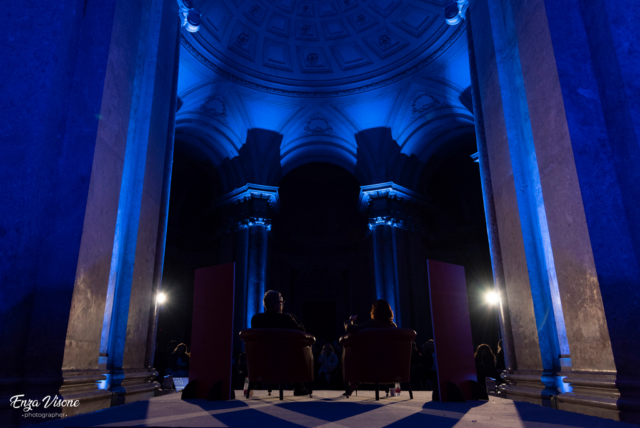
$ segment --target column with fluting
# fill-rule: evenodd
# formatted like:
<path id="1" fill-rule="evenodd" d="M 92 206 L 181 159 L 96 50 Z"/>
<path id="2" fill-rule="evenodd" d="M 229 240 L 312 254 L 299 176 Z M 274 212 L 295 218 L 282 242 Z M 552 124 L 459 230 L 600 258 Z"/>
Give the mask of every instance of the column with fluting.
<path id="1" fill-rule="evenodd" d="M 217 199 L 213 202 L 213 206 L 223 210 L 227 219 L 225 226 L 226 239 L 221 240 L 226 244 L 221 252 L 221 260 L 233 260 L 236 264 L 235 304 L 234 311 L 234 338 L 240 330 L 250 327 L 251 318 L 257 313 L 262 312 L 262 298 L 266 290 L 268 259 L 268 239 L 271 228 L 271 216 L 279 211 L 278 187 L 248 184 Z M 240 341 L 236 339 L 236 347 L 240 346 Z"/>
<path id="2" fill-rule="evenodd" d="M 421 229 L 419 214 L 420 207 L 426 205 L 427 198 L 411 190 L 391 182 L 361 186 L 359 210 L 367 214 L 375 282 L 375 294 L 377 299 L 383 299 L 389 302 L 394 312 L 394 320 L 398 326 L 416 329 L 421 337 L 430 337 L 430 320 L 424 308 L 429 308 L 427 284 L 424 269 L 425 261 L 422 256 Z"/>

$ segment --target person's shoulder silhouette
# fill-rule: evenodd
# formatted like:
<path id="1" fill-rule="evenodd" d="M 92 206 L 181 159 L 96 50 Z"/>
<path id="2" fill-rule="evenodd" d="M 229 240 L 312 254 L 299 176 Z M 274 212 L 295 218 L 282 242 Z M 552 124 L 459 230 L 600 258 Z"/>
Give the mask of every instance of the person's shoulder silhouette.
<path id="1" fill-rule="evenodd" d="M 279 292 L 270 290 L 266 292 L 263 301 L 265 312 L 256 314 L 251 318 L 251 328 L 270 328 L 293 329 L 305 332 L 305 328 L 295 315 L 287 313 L 282 313 L 284 302 L 280 293 Z"/>
<path id="2" fill-rule="evenodd" d="M 275 328 L 292 329 L 305 331 L 304 327 L 300 321 L 292 314 L 279 313 L 277 312 L 269 310 L 263 313 L 256 314 L 252 317 L 251 324 L 251 328 Z"/>

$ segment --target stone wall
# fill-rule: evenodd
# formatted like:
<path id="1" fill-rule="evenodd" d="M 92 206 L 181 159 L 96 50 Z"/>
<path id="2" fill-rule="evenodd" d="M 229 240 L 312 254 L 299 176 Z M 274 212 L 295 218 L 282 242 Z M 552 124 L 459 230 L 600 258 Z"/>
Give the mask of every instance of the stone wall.
<path id="1" fill-rule="evenodd" d="M 99 365 L 101 345 L 106 316 L 113 313 L 119 321 L 107 340 L 123 346 L 124 364 L 109 354 L 109 369 L 134 368 L 149 375 L 144 363 L 158 231 L 162 229 L 161 205 L 167 148 L 172 148 L 171 107 L 175 91 L 178 18 L 175 0 L 132 2 L 117 0 L 87 3 L 78 1 L 41 2 L 4 15 L 2 25 L 10 36 L 8 44 L 3 44 L 2 57 L 13 67 L 1 69 L 2 116 L 7 119 L 2 127 L 2 208 L 0 212 L 0 282 L 2 286 L 0 341 L 12 345 L 2 358 L 2 422 L 19 422 L 19 415 L 8 410 L 8 397 L 24 393 L 29 399 L 54 394 L 82 400 L 78 413 L 111 406 L 113 392 L 98 389 L 96 382 L 109 372 Z M 115 312 L 104 311 L 115 294 Z M 123 210 L 129 214 L 125 220 L 120 217 Z"/>
<path id="2" fill-rule="evenodd" d="M 475 75 L 474 102 L 484 133 L 485 158 L 480 157 L 481 164 L 490 174 L 490 195 L 495 214 L 493 237 L 500 243 L 491 250 L 503 261 L 505 286 L 502 298 L 509 310 L 514 353 L 505 391 L 510 398 L 543 403 L 555 396 L 558 408 L 628 421 L 637 421 L 638 358 L 637 331 L 637 285 L 640 279 L 637 224 L 639 205 L 637 180 L 640 151 L 633 112 L 637 105 L 637 59 L 628 48 L 637 37 L 637 28 L 602 2 L 565 2 L 485 0 L 471 3 L 469 18 L 474 47 L 470 51 L 472 71 Z"/>

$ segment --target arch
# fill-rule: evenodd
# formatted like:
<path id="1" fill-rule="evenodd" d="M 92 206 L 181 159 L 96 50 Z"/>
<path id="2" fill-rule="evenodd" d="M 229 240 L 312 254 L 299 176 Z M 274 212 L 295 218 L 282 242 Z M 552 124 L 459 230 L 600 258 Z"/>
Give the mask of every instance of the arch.
<path id="1" fill-rule="evenodd" d="M 283 175 L 294 169 L 307 163 L 316 162 L 327 162 L 341 167 L 355 175 L 356 159 L 356 148 L 344 138 L 324 136 L 308 136 L 295 139 L 285 147 L 281 147 L 281 163 Z"/>
<path id="2" fill-rule="evenodd" d="M 422 117 L 415 120 L 407 125 L 398 136 L 398 141 L 402 149 L 402 153 L 414 154 L 420 157 L 422 161 L 426 161 L 425 154 L 425 149 L 436 142 L 440 144 L 446 142 L 446 138 L 441 137 L 449 132 L 465 128 L 471 129 L 474 133 L 474 119 L 472 114 L 467 110 L 460 106 L 448 106 L 428 113 Z"/>

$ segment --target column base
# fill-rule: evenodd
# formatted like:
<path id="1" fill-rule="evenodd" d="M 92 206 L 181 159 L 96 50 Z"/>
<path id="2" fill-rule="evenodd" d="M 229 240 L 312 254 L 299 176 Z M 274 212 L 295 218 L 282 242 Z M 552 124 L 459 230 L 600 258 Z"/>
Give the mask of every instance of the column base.
<path id="1" fill-rule="evenodd" d="M 0 379 L 1 396 L 0 413 L 0 426 L 13 426 L 33 424 L 36 420 L 32 418 L 25 417 L 26 412 L 21 409 L 15 409 L 10 406 L 10 398 L 15 395 L 24 395 L 23 399 L 37 400 L 42 403 L 41 407 L 32 409 L 31 413 L 40 413 L 63 414 L 67 417 L 111 407 L 111 391 L 98 389 L 98 381 L 106 379 L 100 370 L 66 371 L 56 374 L 32 376 L 23 379 L 13 378 Z M 62 400 L 78 400 L 79 404 L 77 407 L 55 407 L 44 408 L 44 399 L 48 396 L 52 398 L 56 396 Z M 43 422 L 49 420 L 56 420 L 60 417 L 38 418 L 36 422 Z"/>
<path id="2" fill-rule="evenodd" d="M 588 415 L 632 423 L 640 423 L 640 381 L 632 379 L 628 380 L 618 379 L 615 374 L 607 373 L 586 373 L 574 372 L 563 381 L 571 386 L 572 392 L 560 394 L 557 398 L 557 405 L 558 409 L 580 413 Z"/>
<path id="3" fill-rule="evenodd" d="M 113 406 L 131 403 L 136 401 L 147 400 L 154 397 L 155 393 L 160 387 L 160 383 L 152 381 L 157 375 L 155 369 L 140 368 L 138 369 L 124 369 L 113 377 L 120 377 L 119 385 L 112 386 L 110 390 L 113 394 L 111 405 Z"/>
<path id="4" fill-rule="evenodd" d="M 10 402 L 11 397 L 17 394 L 22 394 L 21 390 L 20 392 L 22 380 L 21 378 L 0 377 L 0 427 L 9 426 L 13 426 L 18 424 L 20 420 L 20 412 L 15 409 L 11 409 Z"/>
<path id="5" fill-rule="evenodd" d="M 551 407 L 551 398 L 554 394 L 547 387 L 542 381 L 542 372 L 523 372 L 519 371 L 515 373 L 503 373 L 502 377 L 507 383 L 500 386 L 500 391 L 510 400 L 527 402 L 547 407 Z"/>
<path id="6" fill-rule="evenodd" d="M 63 383 L 59 390 L 58 395 L 65 400 L 79 400 L 79 407 L 65 407 L 63 411 L 67 416 L 72 416 L 104 409 L 111 407 L 111 395 L 110 391 L 103 389 L 98 389 L 98 381 L 104 380 L 107 377 L 99 370 L 91 370 L 87 371 L 64 371 L 63 376 Z"/>

